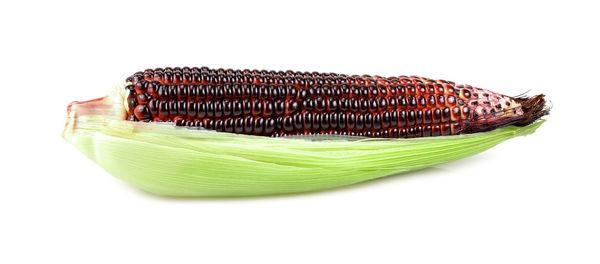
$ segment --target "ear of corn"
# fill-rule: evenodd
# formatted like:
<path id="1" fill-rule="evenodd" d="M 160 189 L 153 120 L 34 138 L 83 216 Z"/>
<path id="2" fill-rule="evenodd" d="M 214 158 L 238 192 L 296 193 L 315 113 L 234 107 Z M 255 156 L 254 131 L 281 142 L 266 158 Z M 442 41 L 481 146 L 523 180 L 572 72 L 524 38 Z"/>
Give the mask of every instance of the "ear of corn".
<path id="1" fill-rule="evenodd" d="M 127 100 L 127 119 L 132 121 L 155 122 L 171 122 L 178 126 L 197 127 L 222 132 L 275 137 L 297 135 L 331 134 L 383 138 L 406 138 L 455 135 L 485 131 L 508 125 L 528 125 L 547 113 L 544 96 L 540 95 L 530 98 L 514 98 L 491 91 L 467 85 L 460 85 L 444 80 L 437 80 L 415 76 L 401 76 L 387 77 L 364 75 L 349 75 L 333 73 L 243 70 L 180 67 L 148 69 L 126 78 Z"/>
<path id="2" fill-rule="evenodd" d="M 125 120 L 127 107 L 123 103 L 126 95 L 116 92 L 107 97 L 86 102 L 75 102 L 69 108 L 67 121 L 63 137 L 99 165 L 115 176 L 137 187 L 156 194 L 172 196 L 246 196 L 304 192 L 333 188 L 390 175 L 412 171 L 466 157 L 483 151 L 507 139 L 532 133 L 541 125 L 542 121 L 521 127 L 508 126 L 488 132 L 451 136 L 405 139 L 348 138 L 341 136 L 330 136 L 326 138 L 272 138 L 180 128 L 158 123 L 129 122 Z"/>

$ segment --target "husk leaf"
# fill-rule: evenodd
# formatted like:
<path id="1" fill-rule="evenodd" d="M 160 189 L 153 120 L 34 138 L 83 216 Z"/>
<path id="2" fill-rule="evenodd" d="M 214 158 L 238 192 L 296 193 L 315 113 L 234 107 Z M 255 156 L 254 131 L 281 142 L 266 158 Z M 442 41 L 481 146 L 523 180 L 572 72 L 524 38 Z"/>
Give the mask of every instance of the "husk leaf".
<path id="1" fill-rule="evenodd" d="M 306 192 L 338 187 L 372 179 L 416 170 L 455 160 L 479 153 L 513 137 L 531 134 L 541 125 L 543 120 L 524 127 L 504 127 L 490 132 L 453 136 L 405 139 L 378 139 L 346 137 L 273 138 L 180 128 L 167 124 L 134 122 L 124 121 L 123 96 L 116 92 L 101 99 L 85 102 L 75 102 L 70 106 L 63 137 L 92 160 L 111 174 L 139 188 L 155 194 L 173 196 L 249 196 Z"/>

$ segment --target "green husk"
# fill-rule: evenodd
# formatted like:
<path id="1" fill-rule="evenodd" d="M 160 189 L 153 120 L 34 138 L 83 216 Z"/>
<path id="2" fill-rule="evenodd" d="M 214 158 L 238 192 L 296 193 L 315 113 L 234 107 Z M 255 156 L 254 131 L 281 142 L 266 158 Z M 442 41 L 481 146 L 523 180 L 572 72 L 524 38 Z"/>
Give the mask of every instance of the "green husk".
<path id="1" fill-rule="evenodd" d="M 178 128 L 168 125 L 123 121 L 124 108 L 121 94 L 114 93 L 100 100 L 71 104 L 63 137 L 91 159 L 113 175 L 139 188 L 160 195 L 177 196 L 248 196 L 305 192 L 333 188 L 377 178 L 416 170 L 459 159 L 481 152 L 511 138 L 533 133 L 544 121 L 537 122 L 525 127 L 505 127 L 489 132 L 465 135 L 409 139 L 378 139 L 338 137 L 320 138 L 272 138 Z"/>

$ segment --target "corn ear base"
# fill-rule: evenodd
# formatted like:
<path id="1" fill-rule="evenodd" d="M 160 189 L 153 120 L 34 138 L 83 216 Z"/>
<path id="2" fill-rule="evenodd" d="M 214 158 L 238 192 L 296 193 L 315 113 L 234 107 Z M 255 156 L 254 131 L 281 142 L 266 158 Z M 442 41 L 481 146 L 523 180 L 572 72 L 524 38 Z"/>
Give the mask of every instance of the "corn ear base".
<path id="1" fill-rule="evenodd" d="M 543 122 L 543 120 L 524 127 L 509 126 L 488 132 L 453 136 L 403 139 L 350 138 L 346 137 L 310 138 L 273 138 L 180 128 L 166 124 L 131 122 L 123 120 L 126 106 L 123 105 L 123 97 L 118 91 L 103 99 L 72 105 L 63 134 L 65 139 L 111 174 L 143 190 L 160 195 L 193 197 L 240 196 L 250 196 L 307 192 L 333 188 L 391 175 L 413 171 L 470 156 L 488 149 L 508 139 L 533 133 Z"/>

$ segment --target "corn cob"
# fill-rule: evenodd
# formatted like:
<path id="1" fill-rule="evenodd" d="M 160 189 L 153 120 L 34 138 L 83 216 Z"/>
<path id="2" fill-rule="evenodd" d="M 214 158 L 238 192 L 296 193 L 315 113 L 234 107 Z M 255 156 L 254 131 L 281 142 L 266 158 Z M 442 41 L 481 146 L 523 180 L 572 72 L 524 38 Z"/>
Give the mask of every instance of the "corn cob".
<path id="1" fill-rule="evenodd" d="M 384 78 L 377 76 L 353 76 L 317 73 L 216 70 L 204 68 L 160 68 L 136 73 L 108 96 L 84 102 L 74 102 L 69 105 L 63 137 L 111 174 L 140 188 L 160 195 L 179 196 L 244 196 L 303 192 L 327 189 L 428 167 L 476 154 L 511 138 L 533 133 L 543 122 L 534 122 L 549 112 L 542 94 L 532 97 L 511 97 L 466 85 L 456 85 L 452 82 L 409 76 Z M 384 140 L 364 137 L 390 137 Z M 307 134 L 311 136 L 280 137 Z"/>
<path id="2" fill-rule="evenodd" d="M 365 75 L 349 75 L 331 73 L 243 70 L 178 67 L 150 69 L 136 73 L 126 79 L 128 119 L 132 121 L 172 122 L 179 126 L 196 127 L 223 132 L 267 136 L 281 136 L 315 134 L 326 134 L 391 138 L 403 138 L 454 135 L 484 131 L 507 125 L 528 125 L 545 114 L 543 94 L 532 98 L 514 98 L 483 89 L 442 80 L 435 80 L 414 76 L 385 77 Z"/>

